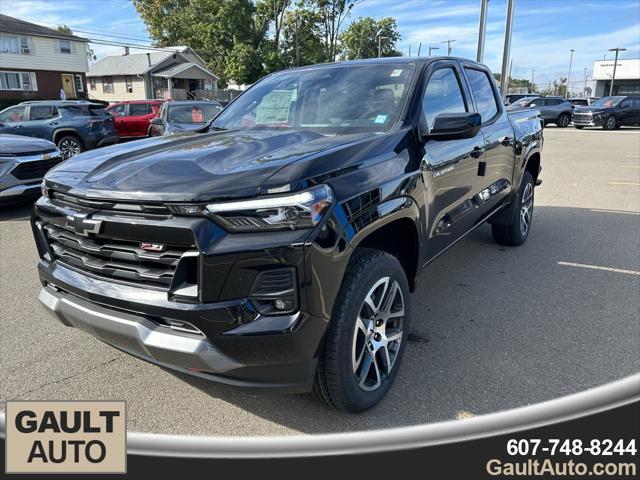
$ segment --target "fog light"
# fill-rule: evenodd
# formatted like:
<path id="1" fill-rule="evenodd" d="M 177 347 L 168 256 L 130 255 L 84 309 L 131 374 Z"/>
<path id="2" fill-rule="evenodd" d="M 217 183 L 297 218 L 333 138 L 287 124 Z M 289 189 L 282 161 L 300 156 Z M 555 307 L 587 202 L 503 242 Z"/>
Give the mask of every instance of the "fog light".
<path id="1" fill-rule="evenodd" d="M 281 299 L 276 299 L 273 303 L 273 305 L 276 310 L 283 311 L 287 309 L 287 302 Z"/>

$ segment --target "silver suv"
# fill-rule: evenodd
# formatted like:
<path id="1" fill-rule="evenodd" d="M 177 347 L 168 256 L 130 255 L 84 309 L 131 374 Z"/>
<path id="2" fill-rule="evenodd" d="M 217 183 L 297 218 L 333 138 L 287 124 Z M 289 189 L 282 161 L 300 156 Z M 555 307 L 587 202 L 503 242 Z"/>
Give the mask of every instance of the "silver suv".
<path id="1" fill-rule="evenodd" d="M 523 108 L 533 108 L 538 110 L 545 125 L 549 123 L 553 123 L 562 128 L 567 127 L 571 121 L 574 106 L 567 100 L 561 97 L 539 97 L 524 98 L 510 105 L 506 110 L 515 110 Z"/>

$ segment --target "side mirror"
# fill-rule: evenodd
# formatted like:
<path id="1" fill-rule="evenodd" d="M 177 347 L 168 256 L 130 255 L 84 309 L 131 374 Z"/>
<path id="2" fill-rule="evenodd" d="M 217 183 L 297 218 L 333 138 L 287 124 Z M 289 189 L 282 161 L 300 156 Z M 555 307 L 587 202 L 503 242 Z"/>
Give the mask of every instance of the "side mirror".
<path id="1" fill-rule="evenodd" d="M 482 121 L 479 113 L 468 113 L 444 113 L 440 114 L 435 118 L 433 126 L 426 136 L 428 139 L 441 140 L 449 140 L 471 138 L 475 137 L 480 131 Z"/>
<path id="2" fill-rule="evenodd" d="M 160 118 L 156 117 L 154 118 L 153 118 L 149 121 L 150 125 L 159 126 L 163 126 L 164 124 L 163 120 Z"/>
<path id="3" fill-rule="evenodd" d="M 530 103 L 529 108 L 533 108 L 537 106 L 536 105 L 535 103 L 532 104 L 531 105 Z"/>

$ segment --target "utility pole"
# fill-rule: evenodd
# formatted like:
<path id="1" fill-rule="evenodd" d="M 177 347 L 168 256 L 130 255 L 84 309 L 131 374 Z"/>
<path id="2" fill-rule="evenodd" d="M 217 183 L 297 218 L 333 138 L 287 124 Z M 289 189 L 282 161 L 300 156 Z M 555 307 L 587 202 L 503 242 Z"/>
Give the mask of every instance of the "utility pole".
<path id="1" fill-rule="evenodd" d="M 441 42 L 442 44 L 447 43 L 448 47 L 447 46 L 448 50 L 447 56 L 451 56 L 452 48 L 452 43 L 456 41 L 457 40 L 451 39 Z"/>
<path id="2" fill-rule="evenodd" d="M 388 37 L 386 37 L 378 35 L 378 58 L 381 58 L 381 43 L 382 39 L 388 39 Z"/>
<path id="3" fill-rule="evenodd" d="M 509 74 L 508 72 L 507 83 L 507 93 L 508 93 L 512 76 L 512 71 L 513 59 L 511 59 L 510 61 Z"/>
<path id="4" fill-rule="evenodd" d="M 574 53 L 574 49 L 570 49 L 570 60 L 568 74 L 567 79 L 567 83 L 565 91 L 565 98 L 569 98 L 569 89 L 571 73 L 573 55 Z"/>
<path id="5" fill-rule="evenodd" d="M 432 51 L 434 50 L 438 50 L 440 48 L 438 47 L 429 46 L 429 51 L 428 56 L 431 56 L 432 55 Z"/>
<path id="6" fill-rule="evenodd" d="M 408 56 L 411 57 L 411 45 L 409 45 Z"/>
<path id="7" fill-rule="evenodd" d="M 481 8 L 479 28 L 478 38 L 477 53 L 477 62 L 482 63 L 483 61 L 485 40 L 486 32 L 486 28 L 488 12 L 488 6 L 489 0 L 481 0 Z"/>
<path id="8" fill-rule="evenodd" d="M 508 0 L 507 11 L 505 34 L 501 74 L 501 94 L 504 100 L 507 93 L 507 68 L 509 63 L 513 20 L 513 15 L 515 0 Z"/>
<path id="9" fill-rule="evenodd" d="M 421 45 L 422 41 L 421 43 L 420 41 L 417 55 L 419 58 L 421 51 Z"/>
<path id="10" fill-rule="evenodd" d="M 585 66 L 584 71 L 584 84 L 583 93 L 583 97 L 586 97 L 587 87 L 587 72 L 588 70 Z"/>
<path id="11" fill-rule="evenodd" d="M 609 49 L 609 51 L 614 51 L 615 53 L 614 66 L 612 78 L 610 86 L 609 96 L 613 96 L 613 88 L 615 79 L 617 64 L 618 56 L 620 51 L 626 51 L 626 48 L 621 48 L 617 48 Z"/>
<path id="12" fill-rule="evenodd" d="M 531 77 L 530 88 L 531 92 L 529 93 L 533 93 L 534 83 L 534 74 L 535 70 L 533 68 L 531 72 Z"/>

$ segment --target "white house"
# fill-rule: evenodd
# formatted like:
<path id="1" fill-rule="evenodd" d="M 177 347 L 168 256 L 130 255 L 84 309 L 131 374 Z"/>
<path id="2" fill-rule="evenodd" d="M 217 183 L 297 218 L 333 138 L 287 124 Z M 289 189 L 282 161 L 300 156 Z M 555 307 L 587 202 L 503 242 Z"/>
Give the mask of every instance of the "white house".
<path id="1" fill-rule="evenodd" d="M 0 102 L 4 105 L 26 100 L 60 99 L 60 90 L 64 90 L 66 99 L 86 98 L 86 83 L 85 74 L 88 70 L 88 64 L 86 46 L 88 40 L 77 36 L 0 14 Z"/>
<path id="2" fill-rule="evenodd" d="M 89 98 L 110 101 L 153 99 L 185 99 L 216 98 L 218 77 L 207 69 L 203 60 L 188 47 L 179 46 L 166 48 L 149 53 L 130 54 L 128 48 L 124 49 L 124 54 L 105 57 L 91 66 L 87 75 L 89 86 Z"/>

